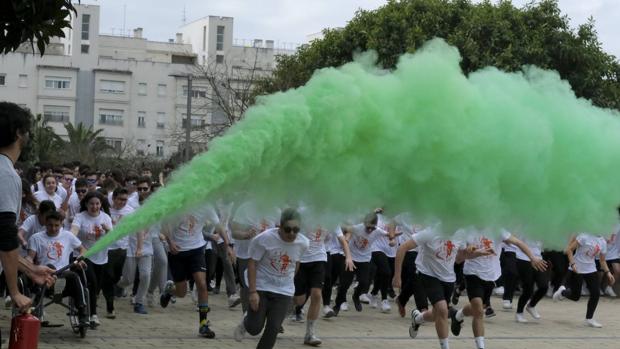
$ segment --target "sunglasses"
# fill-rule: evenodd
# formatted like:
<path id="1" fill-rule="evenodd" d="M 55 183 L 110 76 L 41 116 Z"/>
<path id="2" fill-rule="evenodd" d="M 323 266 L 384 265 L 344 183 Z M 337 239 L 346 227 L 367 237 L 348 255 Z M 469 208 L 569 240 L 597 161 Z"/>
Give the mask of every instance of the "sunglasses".
<path id="1" fill-rule="evenodd" d="M 76 189 L 76 191 L 75 189 L 76 193 L 82 194 L 87 192 L 87 190 L 85 189 Z"/>
<path id="2" fill-rule="evenodd" d="M 87 183 L 91 184 L 95 184 L 97 181 L 97 179 L 87 179 L 87 181 L 86 179 Z"/>
<path id="3" fill-rule="evenodd" d="M 294 227 L 286 226 L 282 228 L 284 232 L 288 234 L 292 233 L 296 234 L 299 233 L 300 229 L 299 227 Z"/>
<path id="4" fill-rule="evenodd" d="M 149 187 L 137 187 L 137 190 L 141 192 L 145 192 L 149 191 Z"/>
<path id="5" fill-rule="evenodd" d="M 130 185 L 132 186 L 136 184 L 136 182 L 134 181 L 128 181 L 127 180 L 126 185 Z"/>
<path id="6" fill-rule="evenodd" d="M 70 177 L 63 177 L 63 180 L 69 182 L 67 181 L 71 181 L 74 179 Z"/>

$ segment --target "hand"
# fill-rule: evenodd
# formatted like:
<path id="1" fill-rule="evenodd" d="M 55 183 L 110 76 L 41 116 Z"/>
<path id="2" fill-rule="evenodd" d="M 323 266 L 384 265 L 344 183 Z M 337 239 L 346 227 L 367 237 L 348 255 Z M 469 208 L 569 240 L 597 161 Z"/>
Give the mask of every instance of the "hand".
<path id="1" fill-rule="evenodd" d="M 536 258 L 531 261 L 531 263 L 532 267 L 536 270 L 542 272 L 544 272 L 547 268 L 547 262 L 541 259 L 537 258 Z"/>
<path id="2" fill-rule="evenodd" d="M 32 305 L 32 299 L 29 298 L 18 292 L 18 293 L 11 295 L 11 298 L 15 306 L 21 313 L 25 313 Z"/>
<path id="3" fill-rule="evenodd" d="M 573 272 L 577 274 L 578 272 L 576 264 L 574 262 L 570 264 L 570 266 Z"/>
<path id="4" fill-rule="evenodd" d="M 255 291 L 256 292 L 251 292 L 249 295 L 249 302 L 250 308 L 254 311 L 258 311 L 259 307 L 260 298 L 257 292 Z"/>
<path id="5" fill-rule="evenodd" d="M 236 263 L 236 255 L 233 248 L 229 246 L 227 248 L 227 254 L 230 261 L 233 265 Z"/>
<path id="6" fill-rule="evenodd" d="M 141 257 L 143 253 L 142 249 L 137 249 L 135 255 L 137 257 Z"/>
<path id="7" fill-rule="evenodd" d="M 609 285 L 613 285 L 615 284 L 615 280 L 614 276 L 610 273 L 608 273 L 610 272 L 606 273 L 609 284 Z"/>
<path id="8" fill-rule="evenodd" d="M 55 270 L 43 265 L 33 265 L 32 270 L 26 273 L 31 280 L 37 284 L 41 285 L 45 285 L 50 288 L 55 282 L 56 278 L 55 274 Z"/>
<path id="9" fill-rule="evenodd" d="M 401 283 L 402 283 L 400 275 L 399 275 L 395 273 L 395 274 L 392 281 L 392 287 L 395 289 L 400 289 L 401 287 Z"/>
<path id="10" fill-rule="evenodd" d="M 107 224 L 103 223 L 105 224 L 102 224 L 102 228 L 106 231 L 106 233 L 110 231 L 111 230 L 111 226 L 110 228 Z"/>
<path id="11" fill-rule="evenodd" d="M 345 270 L 353 272 L 356 268 L 355 265 L 351 258 L 347 258 L 345 262 Z"/>
<path id="12" fill-rule="evenodd" d="M 483 256 L 488 256 L 495 255 L 495 251 L 491 248 L 487 248 L 485 249 L 480 249 L 476 250 L 472 253 L 472 257 L 475 258 Z"/>
<path id="13" fill-rule="evenodd" d="M 170 251 L 169 252 L 174 255 L 178 254 L 179 253 L 179 249 L 176 243 L 175 243 L 171 240 L 168 241 Z"/>
<path id="14" fill-rule="evenodd" d="M 394 239 L 390 239 L 389 241 L 389 245 L 390 247 L 394 247 L 396 244 L 396 240 Z"/>

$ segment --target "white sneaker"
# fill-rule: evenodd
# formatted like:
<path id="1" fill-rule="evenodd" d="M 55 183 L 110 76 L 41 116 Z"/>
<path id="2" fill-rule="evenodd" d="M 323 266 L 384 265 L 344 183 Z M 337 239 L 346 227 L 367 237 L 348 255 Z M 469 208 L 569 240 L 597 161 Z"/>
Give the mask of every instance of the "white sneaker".
<path id="1" fill-rule="evenodd" d="M 499 296 L 499 297 L 503 296 L 505 291 L 503 286 L 501 286 L 493 289 L 493 295 L 495 296 Z"/>
<path id="2" fill-rule="evenodd" d="M 516 313 L 515 316 L 516 322 L 521 323 L 528 323 L 528 320 L 525 318 L 523 313 Z"/>
<path id="3" fill-rule="evenodd" d="M 235 307 L 241 303 L 241 299 L 237 294 L 233 294 L 228 297 L 228 304 L 229 308 L 231 308 Z"/>
<path id="4" fill-rule="evenodd" d="M 508 300 L 503 300 L 502 303 L 502 308 L 505 310 L 511 310 L 513 308 L 512 305 L 512 301 Z"/>
<path id="5" fill-rule="evenodd" d="M 588 289 L 585 284 L 582 285 L 581 294 L 583 296 L 589 296 L 590 294 L 590 293 Z"/>
<path id="6" fill-rule="evenodd" d="M 552 297 L 554 301 L 561 301 L 564 299 L 564 295 L 563 297 L 562 293 L 565 289 L 566 291 L 566 287 L 562 285 L 558 289 L 553 295 L 553 297 Z"/>
<path id="7" fill-rule="evenodd" d="M 607 286 L 604 291 L 605 292 L 603 293 L 612 298 L 616 298 L 617 296 L 617 294 L 616 294 L 611 286 Z"/>
<path id="8" fill-rule="evenodd" d="M 391 305 L 389 304 L 389 300 L 386 299 L 382 301 L 381 307 L 381 311 L 384 313 L 389 313 L 391 310 Z"/>
<path id="9" fill-rule="evenodd" d="M 348 311 L 349 309 L 348 304 L 349 303 L 345 302 L 341 304 L 340 309 L 342 311 Z"/>
<path id="10" fill-rule="evenodd" d="M 361 303 L 367 304 L 371 303 L 371 299 L 374 297 L 371 295 L 370 296 L 367 294 L 363 294 L 361 295 L 360 295 L 359 299 Z"/>
<path id="11" fill-rule="evenodd" d="M 536 308 L 535 307 L 531 307 L 528 305 L 530 304 L 526 305 L 525 309 L 534 319 L 539 320 L 541 317 L 539 313 L 538 313 Z"/>
<path id="12" fill-rule="evenodd" d="M 154 294 L 152 293 L 147 293 L 146 297 L 147 303 L 147 304 L 149 307 L 153 307 L 154 305 Z"/>
<path id="13" fill-rule="evenodd" d="M 335 316 L 335 312 L 333 310 L 330 306 L 324 306 L 323 309 L 323 316 L 326 318 L 330 318 Z"/>
<path id="14" fill-rule="evenodd" d="M 585 325 L 589 327 L 596 328 L 602 328 L 602 324 L 598 323 L 596 320 L 592 319 L 586 319 L 585 321 Z"/>
<path id="15" fill-rule="evenodd" d="M 245 335 L 246 331 L 246 330 L 243 323 L 243 318 L 241 322 L 235 328 L 233 334 L 235 341 L 240 342 L 242 341 Z"/>
<path id="16" fill-rule="evenodd" d="M 554 293 L 553 291 L 553 287 L 550 285 L 548 288 L 546 295 L 546 297 L 551 298 L 552 298 Z"/>
<path id="17" fill-rule="evenodd" d="M 101 325 L 101 322 L 99 320 L 97 315 L 91 315 L 90 319 L 91 325 L 97 326 Z"/>
<path id="18" fill-rule="evenodd" d="M 378 296 L 371 295 L 369 296 L 370 300 L 370 306 L 373 308 L 377 308 L 378 306 Z"/>

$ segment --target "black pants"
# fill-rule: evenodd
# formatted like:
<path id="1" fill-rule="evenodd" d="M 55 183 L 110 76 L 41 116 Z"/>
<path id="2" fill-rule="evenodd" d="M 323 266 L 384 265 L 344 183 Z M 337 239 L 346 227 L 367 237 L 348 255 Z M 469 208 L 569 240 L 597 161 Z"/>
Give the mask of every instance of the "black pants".
<path id="1" fill-rule="evenodd" d="M 544 251 L 543 254 L 543 258 L 550 263 L 552 275 L 550 282 L 555 292 L 564 282 L 568 269 L 568 258 L 563 251 Z"/>
<path id="2" fill-rule="evenodd" d="M 247 332 L 252 335 L 257 335 L 263 332 L 263 334 L 258 342 L 257 349 L 270 349 L 274 347 L 278 333 L 289 309 L 292 302 L 293 297 L 275 293 L 263 291 L 257 291 L 260 298 L 259 303 L 259 307 L 256 312 L 250 308 L 244 320 L 244 326 Z"/>
<path id="3" fill-rule="evenodd" d="M 428 307 L 427 297 L 418 277 L 415 261 L 417 257 L 417 251 L 409 251 L 405 254 L 401 274 L 401 292 L 396 300 L 404 307 L 413 295 L 416 304 L 416 308 L 421 311 L 429 308 Z"/>
<path id="4" fill-rule="evenodd" d="M 504 289 L 503 300 L 508 300 L 512 302 L 513 297 L 518 275 L 516 264 L 516 252 L 511 252 L 503 251 L 500 256 L 500 260 L 502 272 L 502 276 L 504 280 Z"/>
<path id="5" fill-rule="evenodd" d="M 98 295 L 100 291 L 103 280 L 104 268 L 105 265 L 101 265 L 95 264 L 88 259 L 86 259 L 87 267 L 86 272 L 85 270 L 87 281 L 87 286 L 89 290 L 90 312 L 91 315 L 97 315 L 97 301 Z"/>
<path id="6" fill-rule="evenodd" d="M 345 256 L 341 254 L 328 254 L 324 284 L 322 291 L 323 306 L 329 306 L 331 303 L 332 289 L 335 284 L 340 277 L 345 268 Z"/>
<path id="7" fill-rule="evenodd" d="M 341 275 L 340 282 L 336 299 L 336 306 L 338 307 L 346 301 L 346 294 L 353 281 L 354 276 L 357 278 L 358 284 L 353 294 L 353 299 L 358 299 L 360 295 L 368 292 L 369 284 L 369 272 L 370 262 L 354 262 L 356 269 L 353 271 L 349 271 L 345 270 Z"/>
<path id="8" fill-rule="evenodd" d="M 375 265 L 376 270 L 374 278 L 373 288 L 371 294 L 376 296 L 380 290 L 381 294 L 381 299 L 386 300 L 388 296 L 388 291 L 394 271 L 394 258 L 387 257 L 384 253 L 379 251 L 374 251 L 376 252 L 372 252 L 372 256 L 371 263 Z"/>
<path id="9" fill-rule="evenodd" d="M 598 304 L 600 293 L 600 279 L 598 273 L 594 272 L 586 274 L 578 274 L 572 271 L 568 275 L 566 283 L 567 289 L 562 292 L 562 295 L 567 298 L 574 301 L 578 301 L 581 296 L 581 290 L 583 281 L 585 281 L 590 294 L 587 306 L 586 319 L 592 319 L 594 313 Z"/>
<path id="10" fill-rule="evenodd" d="M 108 250 L 108 262 L 105 266 L 102 276 L 102 281 L 100 287 L 103 293 L 106 303 L 106 308 L 108 312 L 114 311 L 114 287 L 120 280 L 126 257 L 126 250 L 122 249 Z"/>
<path id="11" fill-rule="evenodd" d="M 517 260 L 517 264 L 518 274 L 521 281 L 522 288 L 522 292 L 518 300 L 517 313 L 523 313 L 525 305 L 529 303 L 529 307 L 535 307 L 538 302 L 543 298 L 547 291 L 548 287 L 548 277 L 546 273 L 535 270 L 532 266 L 530 261 Z M 536 283 L 537 288 L 536 292 L 534 292 L 534 283 Z"/>

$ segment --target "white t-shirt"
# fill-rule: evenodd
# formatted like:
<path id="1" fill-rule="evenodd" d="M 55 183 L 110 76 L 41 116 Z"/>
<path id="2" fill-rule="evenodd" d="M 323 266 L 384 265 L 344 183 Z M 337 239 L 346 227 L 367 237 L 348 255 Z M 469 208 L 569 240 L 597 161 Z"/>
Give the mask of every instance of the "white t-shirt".
<path id="1" fill-rule="evenodd" d="M 542 259 L 542 251 L 543 245 L 542 241 L 538 241 L 525 238 L 523 238 L 519 240 L 521 240 L 528 246 L 530 250 L 534 257 L 541 259 Z M 516 249 L 516 255 L 517 259 L 525 261 L 530 261 L 530 259 L 521 249 L 517 248 Z"/>
<path id="2" fill-rule="evenodd" d="M 69 264 L 69 259 L 72 251 L 82 245 L 82 242 L 75 236 L 71 232 L 61 229 L 58 235 L 54 237 L 49 236 L 45 231 L 34 234 L 28 241 L 28 249 L 34 251 L 36 254 L 36 260 L 39 265 L 53 265 L 57 270 Z"/>
<path id="3" fill-rule="evenodd" d="M 53 201 L 55 205 L 57 210 L 61 208 L 63 201 L 64 201 L 62 197 L 56 192 L 52 195 L 49 195 L 45 190 L 41 190 L 34 193 L 34 197 L 40 202 L 47 200 L 52 201 Z"/>
<path id="4" fill-rule="evenodd" d="M 455 237 L 451 239 L 446 239 L 434 231 L 433 228 L 429 227 L 419 232 L 412 237 L 417 245 L 421 247 L 416 259 L 416 266 L 418 271 L 426 275 L 434 277 L 444 282 L 454 282 L 456 278 L 454 271 L 454 266 L 458 250 L 465 248 L 465 242 Z"/>
<path id="5" fill-rule="evenodd" d="M 138 192 L 134 192 L 134 193 L 129 194 L 128 198 L 127 205 L 128 206 L 134 209 L 134 210 L 140 207 L 139 199 L 139 195 Z"/>
<path id="6" fill-rule="evenodd" d="M 329 235 L 326 241 L 326 245 L 327 253 L 328 251 L 331 255 L 338 254 L 344 255 L 344 251 L 342 246 L 340 242 L 337 238 L 339 236 L 343 236 L 342 230 L 340 226 L 339 226 L 334 230 L 333 234 Z"/>
<path id="7" fill-rule="evenodd" d="M 248 201 L 240 205 L 234 213 L 232 220 L 234 222 L 242 225 L 251 226 L 253 231 L 257 234 L 276 227 L 277 217 L 277 210 L 272 210 L 269 212 L 260 212 L 260 211 L 253 202 Z M 249 249 L 252 239 L 233 239 L 234 243 L 234 250 L 237 258 L 248 259 L 252 256 Z"/>
<path id="8" fill-rule="evenodd" d="M 150 229 L 145 232 L 147 233 L 141 232 L 128 235 L 127 253 L 127 257 L 136 257 L 137 246 L 138 240 L 138 235 L 142 233 L 144 237 L 142 245 L 142 256 L 152 256 L 153 254 L 152 235 L 153 237 L 152 231 L 154 230 Z M 158 232 L 159 232 L 159 229 L 154 229 Z"/>
<path id="9" fill-rule="evenodd" d="M 610 237 L 607 241 L 607 252 L 605 256 L 607 260 L 612 260 L 620 258 L 620 236 L 619 238 L 618 234 L 620 231 L 620 224 L 614 228 L 614 233 L 610 235 Z"/>
<path id="10" fill-rule="evenodd" d="M 382 229 L 378 228 L 367 234 L 364 223 L 360 223 L 351 227 L 351 235 L 349 244 L 352 260 L 355 262 L 370 262 L 372 255 L 371 247 L 375 240 L 381 236 L 388 235 L 388 233 Z"/>
<path id="11" fill-rule="evenodd" d="M 171 237 L 172 241 L 177 245 L 180 251 L 187 251 L 199 248 L 205 246 L 207 243 L 203 235 L 203 229 L 208 221 L 214 224 L 219 224 L 219 219 L 215 211 L 212 206 L 207 205 L 198 209 L 197 209 L 182 217 L 180 222 L 172 232 Z"/>
<path id="12" fill-rule="evenodd" d="M 601 254 L 605 255 L 607 251 L 607 246 L 606 241 L 603 237 L 590 235 L 591 234 L 583 233 L 577 236 L 576 239 L 579 244 L 574 255 L 574 259 L 577 269 L 577 273 L 582 274 L 586 274 L 596 272 L 595 258 Z M 569 266 L 569 270 L 573 270 L 571 266 Z"/>
<path id="13" fill-rule="evenodd" d="M 27 218 L 22 224 L 19 229 L 24 231 L 24 237 L 25 241 L 29 241 L 30 237 L 39 232 L 46 230 L 45 226 L 40 224 L 38 217 L 38 215 L 34 215 Z"/>
<path id="14" fill-rule="evenodd" d="M 329 237 L 335 239 L 338 243 L 338 237 L 343 236 L 341 229 L 331 231 L 318 227 L 309 232 L 307 231 L 300 232 L 309 239 L 309 247 L 301 258 L 301 263 L 307 263 L 321 261 L 327 261 L 326 239 Z"/>
<path id="15" fill-rule="evenodd" d="M 277 227 L 266 231 L 258 235 L 252 240 L 250 248 L 251 254 L 251 258 L 256 261 L 257 270 L 256 273 L 256 286 L 257 290 L 271 292 L 288 296 L 293 296 L 295 291 L 294 278 L 296 263 L 300 261 L 302 255 L 309 248 L 309 240 L 300 233 L 293 242 L 285 242 L 280 238 Z"/>
<path id="16" fill-rule="evenodd" d="M 110 207 L 110 218 L 111 216 L 113 226 L 116 226 L 125 216 L 129 215 L 134 212 L 134 208 L 133 208 L 127 204 L 120 209 L 117 209 L 113 207 Z M 129 237 L 125 236 L 111 244 L 108 248 L 109 250 L 120 249 L 128 249 L 128 241 Z"/>
<path id="17" fill-rule="evenodd" d="M 39 191 L 45 191 L 45 187 L 41 179 L 36 183 L 36 187 L 35 189 L 35 185 L 31 185 L 31 190 L 34 194 L 35 193 Z M 56 194 L 57 194 L 61 197 L 64 202 L 65 198 L 66 200 L 67 192 L 62 185 L 57 185 Z"/>
<path id="18" fill-rule="evenodd" d="M 77 237 L 81 240 L 84 247 L 88 249 L 94 245 L 106 232 L 103 228 L 103 225 L 107 225 L 110 229 L 112 226 L 112 220 L 109 215 L 102 211 L 100 211 L 97 217 L 90 216 L 86 210 L 77 214 L 71 226 L 77 226 L 79 229 Z M 108 252 L 107 248 L 92 255 L 88 259 L 95 264 L 99 265 L 106 264 L 108 260 Z"/>
<path id="19" fill-rule="evenodd" d="M 482 280 L 494 282 L 501 276 L 500 253 L 499 249 L 503 241 L 504 241 L 510 238 L 511 234 L 506 231 L 502 231 L 501 236 L 494 240 L 487 237 L 491 235 L 484 232 L 478 232 L 474 230 L 469 230 L 464 234 L 467 234 L 465 238 L 466 244 L 474 246 L 477 249 L 486 249 L 491 248 L 496 252 L 495 255 L 485 256 L 465 260 L 463 270 L 464 275 L 473 275 L 477 276 Z"/>
<path id="20" fill-rule="evenodd" d="M 67 216 L 65 220 L 65 229 L 69 230 L 71 229 L 71 225 L 75 216 L 79 213 L 81 208 L 80 203 L 79 197 L 78 197 L 77 193 L 74 192 L 70 197 L 68 204 Z"/>

